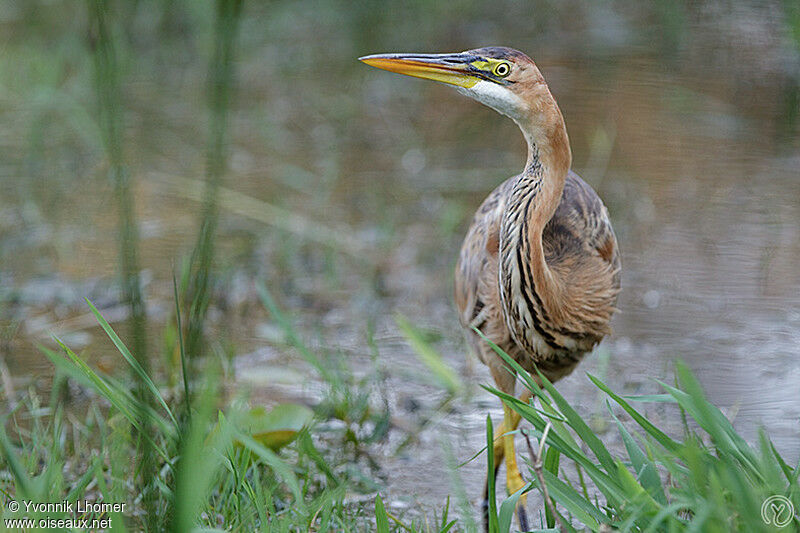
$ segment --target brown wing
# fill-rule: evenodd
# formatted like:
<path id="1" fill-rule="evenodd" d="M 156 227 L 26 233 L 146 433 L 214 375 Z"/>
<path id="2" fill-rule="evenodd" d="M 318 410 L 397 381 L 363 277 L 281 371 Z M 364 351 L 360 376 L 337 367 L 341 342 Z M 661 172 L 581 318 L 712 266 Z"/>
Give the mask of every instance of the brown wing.
<path id="1" fill-rule="evenodd" d="M 516 177 L 512 177 L 501 184 L 486 198 L 477 211 L 463 242 L 456 270 L 455 281 L 455 299 L 459 313 L 460 322 L 465 327 L 481 327 L 484 316 L 490 311 L 486 307 L 489 303 L 499 302 L 499 295 L 497 287 L 497 258 L 499 243 L 500 222 L 506 200 Z"/>
<path id="2" fill-rule="evenodd" d="M 616 237 L 610 222 L 607 209 L 595 191 L 575 173 L 570 171 L 566 179 L 561 201 L 554 215 L 545 227 L 543 234 L 544 245 L 550 248 L 545 250 L 549 266 L 562 261 L 564 256 L 575 255 L 602 259 L 615 273 L 614 286 L 619 289 L 619 276 L 621 264 Z"/>
<path id="3" fill-rule="evenodd" d="M 561 201 L 555 213 L 543 230 L 543 244 L 548 265 L 556 274 L 561 283 L 562 318 L 557 332 L 577 339 L 584 338 L 596 343 L 610 330 L 608 324 L 615 309 L 616 300 L 620 285 L 621 262 L 616 238 L 608 216 L 608 211 L 595 191 L 571 170 L 565 182 Z"/>

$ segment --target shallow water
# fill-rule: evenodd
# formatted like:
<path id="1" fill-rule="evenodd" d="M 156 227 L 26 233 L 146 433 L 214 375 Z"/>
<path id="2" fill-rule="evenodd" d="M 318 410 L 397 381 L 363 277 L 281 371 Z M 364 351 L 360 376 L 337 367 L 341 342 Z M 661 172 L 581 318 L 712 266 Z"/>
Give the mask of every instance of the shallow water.
<path id="1" fill-rule="evenodd" d="M 761 425 L 791 462 L 800 458 L 800 147 L 798 132 L 798 50 L 784 31 L 781 11 L 757 4 L 722 7 L 711 1 L 687 14 L 675 44 L 662 23 L 640 13 L 628 16 L 581 4 L 580 15 L 602 26 L 569 27 L 569 10 L 552 14 L 534 36 L 511 6 L 506 20 L 486 26 L 452 25 L 443 13 L 432 12 L 414 40 L 398 28 L 384 35 L 352 33 L 363 21 L 278 8 L 256 8 L 244 26 L 226 187 L 301 215 L 310 223 L 304 237 L 265 222 L 258 207 L 223 206 L 217 303 L 211 314 L 215 333 L 235 347 L 241 387 L 252 387 L 256 398 L 310 400 L 318 388 L 304 377 L 309 370 L 274 346 L 274 326 L 257 303 L 253 280 L 265 280 L 300 323 L 349 355 L 354 367 L 369 363 L 364 331 L 372 319 L 396 416 L 413 421 L 417 404 L 430 408 L 441 393 L 425 381 L 417 359 L 400 337 L 392 317 L 399 311 L 440 336 L 436 346 L 468 383 L 487 383 L 488 373 L 466 356 L 451 299 L 452 267 L 467 223 L 484 195 L 524 163 L 524 144 L 513 123 L 445 88 L 355 65 L 357 55 L 389 50 L 447 51 L 491 42 L 517 46 L 535 57 L 565 115 L 577 173 L 594 186 L 609 208 L 623 256 L 623 287 L 612 335 L 560 388 L 587 413 L 603 413 L 605 408 L 584 372 L 599 374 L 616 390 L 631 393 L 657 391 L 654 379 L 669 381 L 674 358 L 687 360 L 711 397 L 750 439 Z M 46 389 L 51 366 L 34 347 L 55 333 L 109 370 L 120 364 L 82 302 L 87 296 L 120 326 L 126 315 L 114 288 L 117 251 L 112 191 L 103 178 L 102 149 L 91 125 L 91 93 L 80 45 L 50 59 L 41 41 L 9 31 L 10 57 L 29 58 L 40 72 L 3 59 L 4 71 L 21 70 L 19 81 L 0 83 L 0 114 L 9 128 L 0 138 L 0 282 L 2 286 L 2 355 L 19 396 L 30 382 Z M 204 56 L 181 39 L 168 45 L 175 55 L 162 57 L 147 39 L 129 45 L 144 56 L 128 70 L 126 153 L 134 176 L 153 353 L 159 350 L 163 324 L 172 311 L 171 272 L 193 245 L 200 207 L 180 179 L 202 180 L 204 140 Z M 444 449 L 460 464 L 481 447 L 485 412 L 500 413 L 494 398 L 476 388 L 468 403 L 423 429 L 415 446 L 399 456 L 388 452 L 381 461 L 395 506 L 437 502 L 453 491 Z M 475 501 L 482 485 L 483 466 L 476 460 L 459 471 L 466 493 Z M 315 31 L 333 45 L 308 40 L 289 60 L 285 45 L 294 36 L 294 32 Z M 347 243 L 328 247 L 308 237 L 323 226 L 347 236 Z M 447 39 L 433 30 L 451 28 Z M 454 36 L 474 31 L 475 39 Z"/>

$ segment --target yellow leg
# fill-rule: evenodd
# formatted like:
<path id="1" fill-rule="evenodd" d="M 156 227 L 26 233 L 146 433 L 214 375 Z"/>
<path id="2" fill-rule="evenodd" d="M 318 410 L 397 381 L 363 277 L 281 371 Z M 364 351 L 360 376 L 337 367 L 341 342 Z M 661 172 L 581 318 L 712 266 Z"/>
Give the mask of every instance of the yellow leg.
<path id="1" fill-rule="evenodd" d="M 518 426 L 519 420 L 519 416 L 509 407 L 504 404 L 504 421 L 503 426 L 509 428 L 503 439 L 503 446 L 505 458 L 507 491 L 509 495 L 514 493 L 525 485 L 517 465 L 514 441 L 514 434 L 510 433 Z M 524 505 L 525 495 L 519 499 L 520 505 Z"/>
<path id="2" fill-rule="evenodd" d="M 516 463 L 513 435 L 506 435 L 506 433 L 516 431 L 520 421 L 520 415 L 512 409 L 508 408 L 504 405 L 504 420 L 495 431 L 493 438 L 493 451 L 495 471 L 489 474 L 495 477 L 500 465 L 504 458 L 512 460 L 506 462 L 507 482 L 507 489 L 510 495 L 520 489 L 524 484 Z M 526 497 L 522 496 L 518 502 L 518 512 L 520 523 L 520 529 L 527 530 L 527 519 L 524 509 Z M 488 510 L 489 506 L 488 499 L 488 478 L 484 490 L 483 512 L 484 522 L 484 530 L 488 532 Z M 520 397 L 520 401 L 527 403 L 531 397 L 531 393 L 526 390 Z M 510 450 L 506 450 L 510 444 Z"/>
<path id="3" fill-rule="evenodd" d="M 502 437 L 508 432 L 516 430 L 520 422 L 520 415 L 515 411 L 511 409 L 511 423 L 509 426 L 506 422 L 507 413 L 504 405 L 504 418 L 503 422 L 495 431 L 493 440 L 494 464 L 498 466 L 505 456 L 505 438 Z M 526 390 L 520 397 L 519 400 L 527 404 L 531 397 L 531 392 Z"/>
<path id="4" fill-rule="evenodd" d="M 525 485 L 517 464 L 513 434 L 507 434 L 516 430 L 520 421 L 520 414 L 504 404 L 504 419 L 494 436 L 493 452 L 496 466 L 505 458 L 506 470 L 506 479 L 507 493 L 510 495 L 516 492 Z M 517 503 L 517 511 L 520 529 L 524 531 L 528 530 L 527 515 L 525 511 L 527 497 L 523 493 Z M 520 400 L 526 403 L 530 400 L 531 394 L 528 390 L 521 395 Z"/>

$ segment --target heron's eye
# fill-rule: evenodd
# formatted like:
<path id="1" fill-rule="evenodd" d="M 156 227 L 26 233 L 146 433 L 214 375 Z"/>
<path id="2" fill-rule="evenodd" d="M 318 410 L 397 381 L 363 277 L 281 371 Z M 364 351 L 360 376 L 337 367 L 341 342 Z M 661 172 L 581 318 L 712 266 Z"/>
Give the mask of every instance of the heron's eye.
<path id="1" fill-rule="evenodd" d="M 500 77 L 505 77 L 509 75 L 511 69 L 509 63 L 500 63 L 494 67 L 494 74 Z"/>

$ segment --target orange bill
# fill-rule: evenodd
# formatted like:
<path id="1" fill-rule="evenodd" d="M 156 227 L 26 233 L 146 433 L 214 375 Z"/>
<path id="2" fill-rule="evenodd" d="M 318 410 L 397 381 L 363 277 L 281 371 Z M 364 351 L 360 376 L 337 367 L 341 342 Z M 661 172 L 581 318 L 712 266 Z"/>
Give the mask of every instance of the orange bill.
<path id="1" fill-rule="evenodd" d="M 376 54 L 362 57 L 358 59 L 368 65 L 385 70 L 419 78 L 437 81 L 466 88 L 473 87 L 481 79 L 470 72 L 470 63 L 478 58 L 470 53 L 441 54 L 412 54 L 394 53 L 392 54 Z"/>

